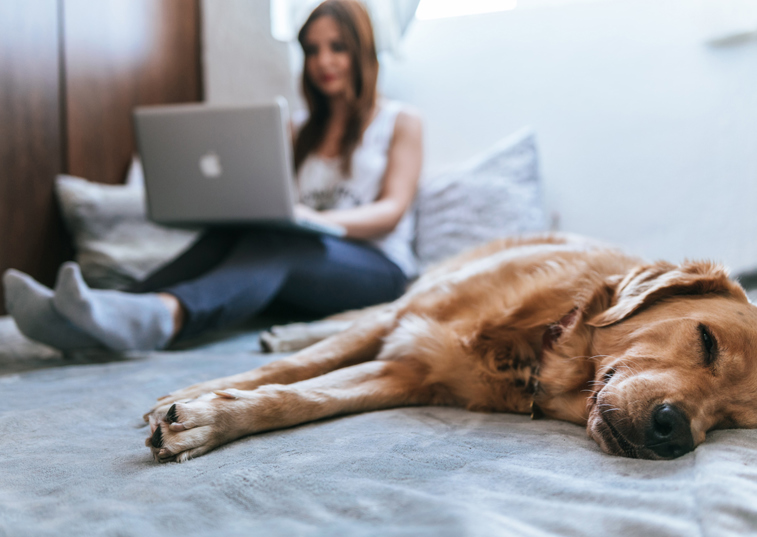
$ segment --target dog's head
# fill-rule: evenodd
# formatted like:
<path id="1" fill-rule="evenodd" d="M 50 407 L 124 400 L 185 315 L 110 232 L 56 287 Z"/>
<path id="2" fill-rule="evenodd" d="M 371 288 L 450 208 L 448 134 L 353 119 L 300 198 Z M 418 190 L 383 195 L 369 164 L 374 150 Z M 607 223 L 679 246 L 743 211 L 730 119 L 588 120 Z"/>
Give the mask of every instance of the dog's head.
<path id="1" fill-rule="evenodd" d="M 587 322 L 594 327 L 593 350 L 597 361 L 595 385 L 588 402 L 588 432 L 607 453 L 651 459 L 670 459 L 685 454 L 704 441 L 707 431 L 718 428 L 757 428 L 757 307 L 750 304 L 742 288 L 730 279 L 722 266 L 701 262 L 677 266 L 666 263 L 638 267 L 619 282 L 613 282 L 614 294 L 610 307 Z"/>

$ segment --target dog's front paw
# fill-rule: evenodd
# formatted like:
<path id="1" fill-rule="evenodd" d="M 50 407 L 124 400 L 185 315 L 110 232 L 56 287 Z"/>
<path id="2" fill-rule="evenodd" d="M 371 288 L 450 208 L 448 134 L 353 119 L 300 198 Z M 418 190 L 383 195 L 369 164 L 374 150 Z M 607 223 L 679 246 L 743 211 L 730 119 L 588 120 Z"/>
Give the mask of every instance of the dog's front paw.
<path id="1" fill-rule="evenodd" d="M 195 399 L 174 403 L 161 415 L 154 411 L 150 414 L 152 434 L 145 443 L 151 450 L 156 462 L 167 462 L 172 461 L 181 462 L 202 455 L 215 448 L 246 434 L 243 415 L 246 409 L 243 392 L 233 389 L 228 389 L 205 394 Z"/>
<path id="2" fill-rule="evenodd" d="M 217 379 L 200 383 L 181 389 L 159 398 L 151 410 L 143 415 L 144 421 L 149 423 L 151 427 L 151 432 L 154 432 L 157 425 L 166 414 L 171 406 L 178 402 L 184 403 L 199 398 L 205 394 L 212 393 L 228 386 L 228 384 L 223 382 L 225 379 Z"/>

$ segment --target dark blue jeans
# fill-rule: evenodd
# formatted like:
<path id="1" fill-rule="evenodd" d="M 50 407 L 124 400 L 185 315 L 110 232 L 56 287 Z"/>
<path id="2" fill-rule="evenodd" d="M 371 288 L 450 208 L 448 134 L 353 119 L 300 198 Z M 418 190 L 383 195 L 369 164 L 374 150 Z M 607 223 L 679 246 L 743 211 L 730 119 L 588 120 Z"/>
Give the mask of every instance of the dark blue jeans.
<path id="1" fill-rule="evenodd" d="M 273 305 L 289 307 L 318 317 L 394 300 L 404 292 L 407 280 L 403 272 L 381 252 L 365 242 L 270 229 L 218 230 L 207 231 L 187 251 L 129 290 L 133 292 L 165 292 L 174 295 L 186 309 L 185 323 L 177 339 L 194 336 L 206 330 L 223 328 L 238 324 Z"/>

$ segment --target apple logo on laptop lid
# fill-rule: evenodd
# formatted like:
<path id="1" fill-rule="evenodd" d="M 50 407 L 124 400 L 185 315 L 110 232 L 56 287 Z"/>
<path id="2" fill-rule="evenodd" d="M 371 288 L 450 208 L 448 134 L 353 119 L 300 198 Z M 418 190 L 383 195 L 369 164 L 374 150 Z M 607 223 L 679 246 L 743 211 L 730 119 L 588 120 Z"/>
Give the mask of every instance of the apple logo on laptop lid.
<path id="1" fill-rule="evenodd" d="M 199 163 L 200 170 L 204 177 L 211 179 L 219 178 L 222 174 L 222 168 L 220 158 L 215 151 L 210 151 L 201 156 Z"/>

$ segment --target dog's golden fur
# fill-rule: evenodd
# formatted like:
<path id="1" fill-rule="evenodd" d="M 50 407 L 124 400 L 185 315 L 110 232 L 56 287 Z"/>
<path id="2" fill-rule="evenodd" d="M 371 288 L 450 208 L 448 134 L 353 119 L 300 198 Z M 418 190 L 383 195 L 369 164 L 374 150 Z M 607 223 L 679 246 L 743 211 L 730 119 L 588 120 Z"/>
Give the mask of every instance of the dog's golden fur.
<path id="1" fill-rule="evenodd" d="M 192 386 L 164 398 L 146 416 L 154 433 L 146 442 L 158 461 L 185 460 L 243 436 L 342 414 L 409 405 L 453 405 L 479 411 L 529 413 L 533 407 L 546 416 L 585 425 L 589 434 L 607 453 L 646 458 L 672 458 L 693 449 L 713 427 L 757 427 L 757 310 L 721 266 L 706 262 L 675 265 L 663 262 L 649 264 L 583 238 L 564 235 L 544 235 L 497 241 L 450 260 L 425 273 L 398 301 L 359 312 L 349 328 L 289 357 L 245 373 Z"/>

